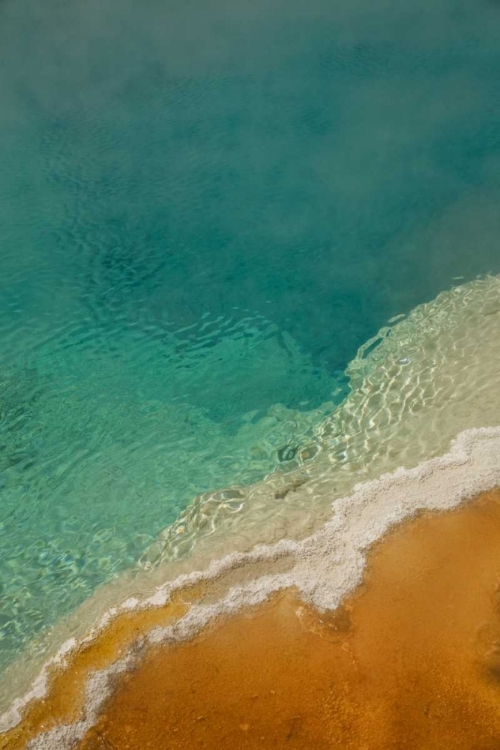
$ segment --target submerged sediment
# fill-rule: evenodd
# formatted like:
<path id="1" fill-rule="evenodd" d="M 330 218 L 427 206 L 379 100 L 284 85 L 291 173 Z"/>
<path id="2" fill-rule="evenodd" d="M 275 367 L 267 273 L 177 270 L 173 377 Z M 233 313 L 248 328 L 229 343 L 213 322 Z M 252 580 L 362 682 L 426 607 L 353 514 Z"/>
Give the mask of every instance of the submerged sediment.
<path id="1" fill-rule="evenodd" d="M 195 549 L 197 558 L 213 559 L 236 549 L 244 551 L 259 543 L 271 543 L 284 538 L 303 538 L 319 528 L 330 517 L 332 501 L 350 493 L 357 482 L 369 481 L 400 466 L 411 467 L 447 451 L 451 442 L 460 432 L 472 428 L 500 425 L 500 276 L 488 276 L 441 293 L 434 300 L 418 306 L 402 319 L 384 328 L 361 348 L 345 370 L 351 390 L 341 405 L 315 427 L 313 441 L 297 451 L 285 474 L 277 473 L 249 486 L 233 488 L 238 493 L 237 512 L 223 492 L 207 493 L 188 506 L 176 522 L 162 533 L 143 559 L 145 565 L 160 565 Z"/>

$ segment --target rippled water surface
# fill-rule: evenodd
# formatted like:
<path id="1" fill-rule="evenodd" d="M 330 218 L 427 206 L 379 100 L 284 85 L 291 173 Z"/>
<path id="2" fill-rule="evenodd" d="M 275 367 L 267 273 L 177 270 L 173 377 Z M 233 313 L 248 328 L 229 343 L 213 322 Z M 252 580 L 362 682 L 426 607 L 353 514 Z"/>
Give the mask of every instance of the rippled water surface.
<path id="1" fill-rule="evenodd" d="M 349 387 L 344 371 L 359 347 L 392 318 L 460 282 L 500 270 L 500 5 L 492 0 L 414 0 L 409 4 L 386 0 L 290 1 L 133 0 L 1 0 L 0 17 L 0 664 L 5 664 L 36 635 L 121 570 L 134 564 L 157 536 L 201 492 L 254 481 L 279 466 L 286 467 L 320 421 L 340 404 Z M 238 497 L 222 496 L 236 514 Z"/>

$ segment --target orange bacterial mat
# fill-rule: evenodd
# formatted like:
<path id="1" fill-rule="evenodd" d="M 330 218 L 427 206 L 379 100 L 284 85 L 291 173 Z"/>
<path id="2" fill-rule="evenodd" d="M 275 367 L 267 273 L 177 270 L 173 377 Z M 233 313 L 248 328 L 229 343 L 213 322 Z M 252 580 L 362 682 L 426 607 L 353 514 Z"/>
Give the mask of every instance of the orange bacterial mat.
<path id="1" fill-rule="evenodd" d="M 500 493 L 490 492 L 452 512 L 440 514 L 424 514 L 397 527 L 371 550 L 364 584 L 334 613 L 323 615 L 300 602 L 292 591 L 283 593 L 261 607 L 216 624 L 189 643 L 155 647 L 135 670 L 120 679 L 97 724 L 78 745 L 79 750 L 168 750 L 270 748 L 385 750 L 408 748 L 423 750 L 499 750 L 500 738 Z"/>

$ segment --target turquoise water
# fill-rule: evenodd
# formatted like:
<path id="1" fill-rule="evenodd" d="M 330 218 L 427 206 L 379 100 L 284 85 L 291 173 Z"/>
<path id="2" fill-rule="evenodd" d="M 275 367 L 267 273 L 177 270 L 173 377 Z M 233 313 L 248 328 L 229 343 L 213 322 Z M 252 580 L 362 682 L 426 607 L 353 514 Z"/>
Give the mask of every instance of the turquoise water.
<path id="1" fill-rule="evenodd" d="M 97 586 L 136 562 L 158 534 L 198 493 L 256 479 L 286 462 L 315 425 L 341 402 L 348 387 L 343 372 L 358 348 L 386 322 L 458 282 L 500 271 L 500 5 L 492 0 L 415 0 L 410 4 L 366 0 L 257 2 L 70 0 L 4 0 L 0 5 L 0 462 L 0 664 L 5 664 L 36 635 L 87 597 Z"/>

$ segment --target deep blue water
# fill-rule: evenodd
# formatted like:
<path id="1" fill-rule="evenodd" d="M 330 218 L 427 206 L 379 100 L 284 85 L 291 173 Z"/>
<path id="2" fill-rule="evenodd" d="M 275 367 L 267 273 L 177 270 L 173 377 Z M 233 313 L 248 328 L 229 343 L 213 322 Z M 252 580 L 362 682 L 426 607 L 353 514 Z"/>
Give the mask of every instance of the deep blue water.
<path id="1" fill-rule="evenodd" d="M 36 633 L 138 557 L 155 536 L 198 492 L 258 478 L 279 464 L 281 447 L 300 436 L 341 398 L 346 386 L 342 373 L 358 348 L 390 319 L 463 279 L 500 270 L 500 4 L 492 0 L 419 0 L 255 1 L 178 0 L 1 0 L 0 17 L 0 530 L 3 536 L 0 563 L 0 661 L 7 661 Z"/>

